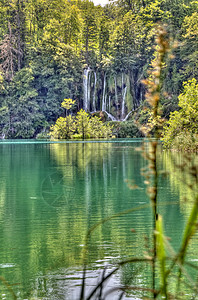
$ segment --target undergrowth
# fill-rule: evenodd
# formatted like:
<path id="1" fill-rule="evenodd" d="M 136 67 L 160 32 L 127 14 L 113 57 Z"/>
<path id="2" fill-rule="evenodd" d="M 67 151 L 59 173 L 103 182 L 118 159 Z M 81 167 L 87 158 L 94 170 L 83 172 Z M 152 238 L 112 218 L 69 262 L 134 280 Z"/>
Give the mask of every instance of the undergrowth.
<path id="1" fill-rule="evenodd" d="M 198 181 L 198 167 L 193 164 L 189 164 L 190 157 L 187 153 L 182 164 L 176 166 L 181 172 L 189 166 L 188 170 L 190 178 L 190 183 L 187 183 L 188 187 L 192 192 L 194 196 L 194 201 L 185 226 L 179 249 L 176 253 L 164 232 L 162 216 L 158 213 L 159 207 L 159 203 L 158 194 L 159 190 L 158 183 L 159 177 L 164 171 L 158 169 L 158 158 L 157 154 L 161 129 L 164 121 L 160 114 L 160 100 L 161 94 L 162 74 L 166 57 L 170 52 L 167 34 L 163 27 L 159 27 L 156 36 L 156 58 L 152 63 L 148 79 L 144 81 L 148 91 L 146 96 L 150 117 L 147 124 L 141 128 L 142 132 L 148 137 L 155 136 L 150 141 L 148 150 L 148 143 L 143 145 L 139 150 L 148 162 L 148 167 L 142 171 L 150 200 L 150 203 L 115 214 L 100 221 L 89 229 L 85 238 L 85 244 L 83 254 L 83 264 L 84 268 L 80 294 L 78 299 L 83 300 L 96 299 L 103 300 L 114 291 L 120 290 L 119 299 L 122 299 L 127 291 L 145 291 L 145 299 L 196 299 L 198 296 L 198 288 L 197 283 L 190 275 L 188 271 L 189 267 L 197 272 L 198 266 L 187 261 L 187 253 L 190 246 L 190 242 L 193 236 L 197 232 L 198 210 L 198 195 L 197 191 Z M 101 272 L 101 276 L 97 285 L 90 291 L 86 293 L 86 276 L 89 253 L 90 238 L 94 230 L 99 226 L 114 219 L 130 213 L 134 213 L 149 206 L 152 210 L 153 222 L 152 247 L 148 249 L 143 257 L 131 257 L 125 260 L 120 261 L 113 267 L 111 271 L 107 272 L 106 268 Z M 105 283 L 122 267 L 128 264 L 138 264 L 148 264 L 151 268 L 152 285 L 148 287 L 125 285 L 114 287 L 107 291 L 104 288 Z M 4 278 L 0 277 L 1 282 L 8 288 L 14 300 L 17 298 L 9 284 Z M 182 290 L 183 286 L 189 286 L 192 292 L 190 298 L 184 295 Z M 172 287 L 174 281 L 174 289 Z"/>
<path id="2" fill-rule="evenodd" d="M 159 201 L 158 197 L 159 189 L 158 184 L 159 178 L 164 171 L 159 169 L 157 151 L 158 153 L 159 140 L 164 120 L 161 116 L 160 106 L 162 75 L 166 57 L 171 54 L 170 45 L 166 31 L 163 27 L 159 27 L 156 36 L 156 57 L 152 64 L 149 74 L 149 78 L 143 81 L 147 88 L 146 98 L 147 102 L 146 108 L 150 117 L 147 124 L 142 126 L 141 130 L 146 137 L 151 138 L 148 147 L 148 142 L 142 145 L 139 150 L 148 162 L 148 167 L 142 171 L 150 200 L 149 204 L 130 209 L 111 216 L 104 219 L 90 228 L 86 236 L 83 257 L 83 262 L 84 268 L 81 289 L 80 300 L 97 299 L 103 300 L 114 291 L 121 290 L 118 299 L 122 299 L 127 291 L 145 291 L 145 299 L 195 299 L 198 295 L 198 287 L 197 282 L 189 275 L 188 268 L 198 271 L 198 266 L 187 261 L 187 252 L 190 246 L 190 242 L 193 236 L 197 231 L 198 209 L 198 195 L 197 191 L 198 181 L 198 167 L 193 164 L 189 164 L 190 155 L 186 154 L 183 163 L 176 166 L 182 173 L 184 165 L 188 167 L 188 172 L 191 179 L 191 184 L 187 186 L 194 193 L 194 201 L 184 229 L 183 234 L 178 252 L 173 249 L 169 240 L 164 233 L 163 220 L 162 216 L 158 213 L 159 207 Z M 143 257 L 132 257 L 122 261 L 117 262 L 113 269 L 107 273 L 106 268 L 101 272 L 101 276 L 98 284 L 90 291 L 86 293 L 86 273 L 90 239 L 91 235 L 96 228 L 113 219 L 145 208 L 149 206 L 152 208 L 153 223 L 152 246 Z M 140 263 L 149 264 L 151 268 L 152 285 L 149 287 L 122 285 L 105 290 L 104 286 L 108 279 L 121 269 L 120 268 L 130 263 L 131 264 Z M 184 295 L 182 288 L 185 286 L 189 286 L 192 292 L 190 298 Z M 175 203 L 168 203 L 172 205 Z"/>

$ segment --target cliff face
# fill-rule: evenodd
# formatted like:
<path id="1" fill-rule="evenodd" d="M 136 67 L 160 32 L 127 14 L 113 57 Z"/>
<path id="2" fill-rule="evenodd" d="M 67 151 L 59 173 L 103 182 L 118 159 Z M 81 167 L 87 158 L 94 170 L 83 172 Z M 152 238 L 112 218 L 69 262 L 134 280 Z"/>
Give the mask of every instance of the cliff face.
<path id="1" fill-rule="evenodd" d="M 143 100 L 144 94 L 144 88 L 140 81 L 134 79 L 134 76 L 131 76 L 131 72 L 126 73 L 122 72 L 116 74 L 111 71 L 107 71 L 99 70 L 95 71 L 88 67 L 84 69 L 83 74 L 83 96 L 81 105 L 85 111 L 95 112 L 100 110 L 106 112 L 108 116 L 111 120 L 124 120 L 130 112 L 137 108 Z"/>

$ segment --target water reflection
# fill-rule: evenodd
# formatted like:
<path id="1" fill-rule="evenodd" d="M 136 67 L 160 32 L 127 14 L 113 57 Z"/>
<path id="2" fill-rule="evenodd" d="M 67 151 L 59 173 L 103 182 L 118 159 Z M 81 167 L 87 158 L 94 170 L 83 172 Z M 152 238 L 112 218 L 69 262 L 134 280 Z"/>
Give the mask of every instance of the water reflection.
<path id="1" fill-rule="evenodd" d="M 0 233 L 1 257 L 0 265 L 1 273 L 11 284 L 18 284 L 12 287 L 20 299 L 76 299 L 78 294 L 82 275 L 82 255 L 84 240 L 87 230 L 94 224 L 104 218 L 124 210 L 150 202 L 145 193 L 144 180 L 139 171 L 147 163 L 135 149 L 140 143 L 97 143 L 68 143 L 4 144 L 0 145 L 0 222 L 2 229 Z M 151 244 L 152 219 L 150 208 L 146 208 L 124 216 L 115 218 L 96 229 L 93 233 L 90 241 L 87 279 L 88 291 L 95 282 L 101 266 L 108 265 L 110 270 L 113 262 L 133 256 L 143 256 Z M 131 264 L 126 266 L 107 283 L 109 287 L 121 284 L 128 284 L 144 286 L 150 286 L 150 266 L 143 264 Z M 169 205 L 168 209 L 164 206 L 160 207 L 160 212 L 163 216 L 167 234 L 174 239 L 174 246 L 178 247 L 179 235 L 183 228 L 185 220 L 185 216 L 179 205 Z M 160 202 L 179 201 L 178 191 L 171 188 L 168 178 L 160 178 Z M 127 186 L 125 179 L 132 179 L 138 186 L 138 190 L 130 190 Z M 4 286 L 0 286 L 0 293 L 6 299 L 10 299 L 9 294 Z M 139 293 L 127 294 L 126 299 L 133 299 Z M 161 162 L 162 167 L 166 158 L 163 156 Z M 140 297 L 144 295 L 143 291 Z"/>

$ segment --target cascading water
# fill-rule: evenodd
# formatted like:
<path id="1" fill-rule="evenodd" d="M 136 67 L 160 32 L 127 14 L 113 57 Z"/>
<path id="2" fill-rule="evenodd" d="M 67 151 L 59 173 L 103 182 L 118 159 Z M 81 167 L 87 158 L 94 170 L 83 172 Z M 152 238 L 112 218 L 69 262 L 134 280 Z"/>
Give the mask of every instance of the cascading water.
<path id="1" fill-rule="evenodd" d="M 130 115 L 133 111 L 134 110 L 130 111 L 122 121 L 123 121 L 123 122 L 127 120 Z"/>
<path id="2" fill-rule="evenodd" d="M 122 121 L 124 119 L 125 111 L 125 101 L 127 89 L 127 85 L 124 89 L 123 94 L 122 102 L 121 117 Z"/>
<path id="3" fill-rule="evenodd" d="M 83 108 L 86 112 L 87 111 L 90 109 L 90 73 L 91 69 L 89 67 L 86 69 L 84 69 L 83 78 L 83 89 L 84 95 L 83 104 Z"/>
<path id="4" fill-rule="evenodd" d="M 105 94 L 106 90 L 106 74 L 104 75 L 103 90 L 102 105 L 102 111 L 106 111 L 106 92 Z"/>
<path id="5" fill-rule="evenodd" d="M 93 111 L 96 112 L 96 99 L 97 85 L 97 75 L 95 71 L 94 73 L 94 84 L 93 99 L 93 104 L 92 102 L 93 106 Z"/>
<path id="6" fill-rule="evenodd" d="M 117 80 L 115 75 L 114 79 L 115 89 L 115 102 L 117 110 L 118 110 L 118 99 L 117 86 Z"/>
<path id="7" fill-rule="evenodd" d="M 121 89 L 122 97 L 123 99 L 124 89 L 124 75 L 122 72 L 121 81 Z"/>
<path id="8" fill-rule="evenodd" d="M 91 84 L 91 71 L 90 69 L 88 73 L 87 86 L 88 84 L 87 91 L 87 110 L 90 111 L 90 98 Z"/>
<path id="9" fill-rule="evenodd" d="M 111 96 L 109 94 L 109 100 L 108 107 L 110 113 L 111 105 Z"/>
<path id="10" fill-rule="evenodd" d="M 129 116 L 131 112 L 127 111 L 126 97 L 128 92 L 131 93 L 128 84 L 128 78 L 126 74 L 122 72 L 122 73 L 111 75 L 112 74 L 107 75 L 107 73 L 100 74 L 93 70 L 88 66 L 83 73 L 83 109 L 86 111 L 90 111 L 95 112 L 100 109 L 106 113 L 109 119 L 116 121 L 116 120 L 125 121 Z M 101 85 L 98 84 L 98 79 L 103 81 Z M 100 97 L 100 103 L 98 103 L 99 98 L 96 97 Z M 99 76 L 104 77 L 101 80 Z M 111 114 L 113 111 L 113 115 Z"/>
<path id="11" fill-rule="evenodd" d="M 107 109 L 107 94 L 105 94 L 105 104 L 104 102 L 105 106 L 105 109 Z"/>
<path id="12" fill-rule="evenodd" d="M 117 119 L 112 115 L 106 111 L 103 111 L 107 114 L 108 118 L 109 118 L 113 121 L 117 121 Z"/>

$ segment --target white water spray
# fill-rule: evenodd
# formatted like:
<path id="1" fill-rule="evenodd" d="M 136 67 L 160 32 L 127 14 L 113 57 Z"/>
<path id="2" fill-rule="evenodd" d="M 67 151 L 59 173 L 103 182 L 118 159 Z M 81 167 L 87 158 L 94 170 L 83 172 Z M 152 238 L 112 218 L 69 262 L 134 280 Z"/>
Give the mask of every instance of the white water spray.
<path id="1" fill-rule="evenodd" d="M 93 100 L 93 111 L 96 112 L 96 99 L 97 85 L 96 87 L 97 83 L 97 75 L 95 71 L 94 74 L 94 85 Z"/>
<path id="2" fill-rule="evenodd" d="M 102 105 L 102 111 L 106 111 L 106 97 L 105 93 L 106 89 L 106 73 L 104 76 L 103 90 Z"/>
<path id="3" fill-rule="evenodd" d="M 83 78 L 83 90 L 84 94 L 83 105 L 83 109 L 86 111 L 90 109 L 90 76 L 89 74 L 91 70 L 88 66 L 88 69 L 84 69 Z"/>
<path id="4" fill-rule="evenodd" d="M 122 101 L 121 117 L 122 121 L 124 119 L 125 109 L 125 101 L 127 89 L 127 85 L 124 89 Z"/>

